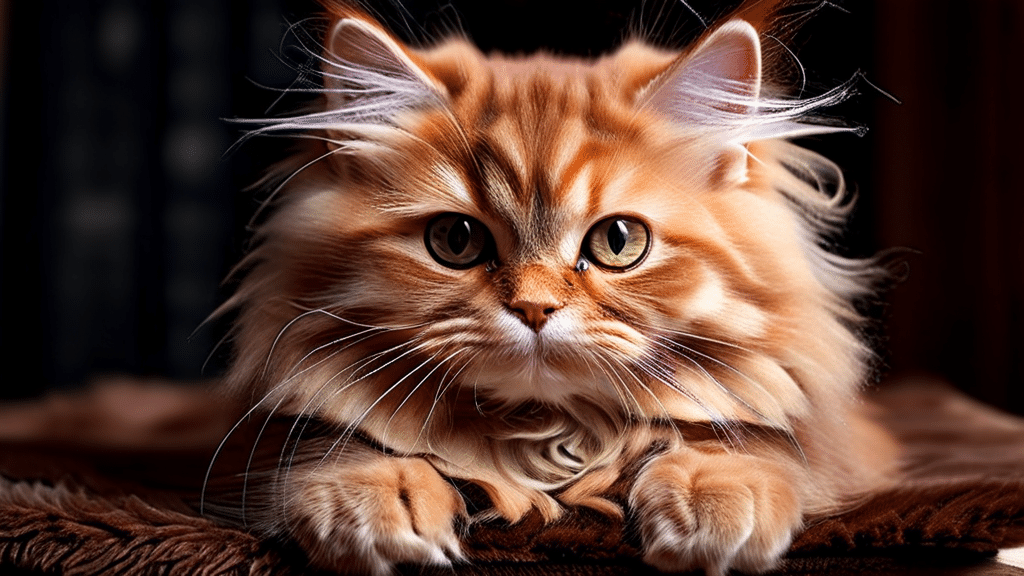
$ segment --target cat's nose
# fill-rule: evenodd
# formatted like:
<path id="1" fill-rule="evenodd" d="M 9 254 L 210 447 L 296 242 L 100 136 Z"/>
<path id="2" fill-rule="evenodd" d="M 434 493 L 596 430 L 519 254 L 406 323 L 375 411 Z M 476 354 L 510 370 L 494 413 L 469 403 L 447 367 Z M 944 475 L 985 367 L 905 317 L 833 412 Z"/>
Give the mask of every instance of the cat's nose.
<path id="1" fill-rule="evenodd" d="M 508 305 L 511 311 L 522 321 L 534 331 L 539 333 L 542 328 L 552 314 L 562 306 L 553 302 L 537 302 L 519 299 L 512 302 Z"/>

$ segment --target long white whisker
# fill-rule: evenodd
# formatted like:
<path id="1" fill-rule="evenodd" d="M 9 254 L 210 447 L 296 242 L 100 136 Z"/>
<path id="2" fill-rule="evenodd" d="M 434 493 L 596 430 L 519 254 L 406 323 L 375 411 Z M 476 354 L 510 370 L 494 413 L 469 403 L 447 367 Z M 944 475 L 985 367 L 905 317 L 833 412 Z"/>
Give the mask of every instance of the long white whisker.
<path id="1" fill-rule="evenodd" d="M 285 401 L 286 396 L 282 395 L 278 401 L 272 409 L 268 411 L 267 415 L 254 441 L 248 457 L 243 477 L 241 497 L 241 513 L 243 526 L 247 524 L 247 500 L 249 481 L 249 477 L 253 461 L 259 444 L 267 427 L 273 418 L 275 413 Z"/>
<path id="2" fill-rule="evenodd" d="M 638 415 L 643 415 L 643 410 L 642 406 L 618 372 L 611 365 L 609 361 L 596 352 L 587 350 L 587 356 L 602 364 L 601 370 L 608 378 L 624 407 L 627 403 L 624 394 L 627 395 L 634 405 Z M 641 388 L 645 388 L 644 383 L 633 374 L 616 358 L 616 362 L 628 373 L 636 379 Z M 588 362 L 588 369 L 592 369 Z M 618 384 L 616 387 L 616 380 Z"/>
<path id="3" fill-rule="evenodd" d="M 248 419 L 268 400 L 289 383 L 289 379 L 279 383 L 272 388 L 258 401 L 243 414 L 229 430 L 216 448 L 204 477 L 201 491 L 199 508 L 200 514 L 204 513 L 207 489 L 213 468 L 219 456 L 229 439 L 239 428 Z M 256 448 L 254 444 L 247 467 L 243 484 L 243 512 L 243 523 L 245 513 L 244 509 L 245 487 L 248 477 L 249 466 Z M 280 407 L 283 400 L 279 400 L 275 407 L 269 411 L 267 423 L 276 410 Z M 255 440 L 258 445 L 260 436 Z"/>
<path id="4" fill-rule="evenodd" d="M 670 423 L 678 438 L 683 438 L 682 432 L 679 428 L 675 418 L 673 418 L 670 412 L 650 387 L 631 370 L 618 358 L 612 357 L 613 360 L 630 376 L 635 380 L 641 389 L 649 395 L 660 408 L 665 417 L 666 421 Z M 629 391 L 630 396 L 634 398 L 634 403 L 635 401 L 639 407 L 639 403 Z M 623 381 L 623 386 L 628 392 L 628 387 Z M 612 370 L 616 375 L 618 371 Z"/>
<path id="5" fill-rule="evenodd" d="M 452 366 L 449 367 L 439 381 L 438 391 L 435 393 L 435 397 L 430 409 L 427 414 L 413 445 L 418 444 L 430 421 L 440 400 L 456 381 L 461 373 L 471 364 L 474 359 L 480 355 L 483 351 L 478 350 L 473 353 L 451 377 L 445 385 L 445 381 L 450 373 Z M 428 448 L 429 446 L 429 437 L 428 439 Z"/>
<path id="6" fill-rule="evenodd" d="M 364 419 L 380 404 L 390 393 L 396 389 L 413 374 L 431 361 L 433 357 L 430 357 L 422 362 L 393 383 L 373 402 L 358 416 L 353 424 L 349 427 L 352 432 L 358 429 Z M 422 349 L 426 345 L 421 345 L 407 352 L 412 353 L 418 349 Z M 351 435 L 349 434 L 342 446 L 343 451 Z"/>
<path id="7" fill-rule="evenodd" d="M 272 397 L 284 384 L 280 383 L 269 391 L 258 401 L 241 416 L 225 435 L 215 450 L 205 475 L 200 496 L 200 502 L 199 511 L 202 515 L 204 511 L 206 491 L 212 471 L 221 452 L 230 438 L 246 420 L 248 420 L 256 411 L 260 409 L 261 405 Z"/>
<path id="8" fill-rule="evenodd" d="M 671 375 L 661 374 L 664 370 L 664 366 L 656 365 L 652 366 L 645 362 L 637 362 L 637 366 L 648 375 L 666 386 L 682 395 L 699 407 L 714 421 L 722 421 L 723 417 L 707 406 L 691 392 L 674 381 Z"/>
<path id="9" fill-rule="evenodd" d="M 408 346 L 409 342 L 404 342 L 375 353 L 336 372 L 332 377 L 327 379 L 309 399 L 299 412 L 299 416 L 315 414 L 320 411 L 327 402 L 348 390 L 352 386 L 391 364 L 411 352 L 406 351 L 376 369 L 348 381 L 337 389 L 323 397 L 323 393 L 327 387 L 345 372 L 350 372 L 353 378 L 359 370 L 389 353 L 399 350 L 403 347 Z M 300 418 L 297 417 L 290 430 L 282 447 L 278 467 L 285 470 L 285 481 L 282 486 L 286 485 L 290 475 L 291 465 L 298 449 L 299 440 L 308 425 L 308 420 L 304 423 L 296 436 Z M 292 437 L 296 437 L 290 454 L 286 457 L 286 453 Z M 321 398 L 315 409 L 309 410 L 316 398 Z"/>
<path id="10" fill-rule="evenodd" d="M 702 365 L 694 359 L 674 350 L 667 350 L 688 361 L 688 364 L 682 364 L 681 368 L 687 369 L 692 373 L 706 378 L 728 395 L 747 407 L 757 416 L 763 418 L 757 410 L 750 406 L 726 387 Z M 734 446 L 738 438 L 726 420 L 721 415 L 715 416 L 703 404 L 699 404 L 711 417 L 711 423 L 717 434 L 716 426 L 720 426 L 730 444 Z M 663 369 L 667 369 L 670 364 L 663 366 L 663 361 L 652 350 L 647 359 L 653 362 Z M 657 343 L 664 348 L 663 344 Z"/>
<path id="11" fill-rule="evenodd" d="M 412 387 L 393 412 L 384 426 L 382 433 L 382 442 L 387 445 L 386 438 L 388 429 L 400 410 L 404 407 L 410 398 L 418 391 L 428 378 L 443 366 L 447 361 L 456 356 L 464 350 L 458 350 L 435 364 L 420 380 L 417 384 Z M 432 355 L 409 373 L 410 375 L 425 365 L 435 360 L 440 353 L 439 352 Z"/>
<path id="12" fill-rule="evenodd" d="M 695 366 L 720 389 L 742 405 L 763 421 L 774 426 L 779 425 L 722 383 L 718 378 L 713 375 L 695 358 L 688 355 L 692 353 L 715 363 L 733 372 L 755 386 L 764 391 L 763 387 L 760 383 L 733 367 L 715 358 L 670 339 L 665 339 L 657 336 L 653 342 L 662 348 L 690 362 Z M 663 344 L 662 340 L 669 343 L 670 345 Z M 671 346 L 676 346 L 682 349 L 676 349 Z"/>
<path id="13" fill-rule="evenodd" d="M 655 333 L 665 333 L 677 335 L 686 338 L 710 343 L 722 346 L 728 348 L 752 354 L 757 352 L 737 344 L 713 338 L 684 331 L 649 325 L 642 325 Z"/>
<path id="14" fill-rule="evenodd" d="M 776 422 L 762 413 L 745 400 L 729 390 L 716 379 L 718 386 L 724 390 L 767 424 L 772 429 L 785 436 L 796 448 L 804 461 L 808 461 L 805 452 L 797 438 L 790 433 L 790 428 L 787 423 Z M 697 364 L 696 359 L 688 357 L 684 352 L 693 353 L 719 365 L 731 371 L 766 393 L 767 391 L 762 384 L 734 367 L 712 356 L 700 352 L 674 340 L 658 336 L 662 340 L 673 346 L 677 346 L 683 350 L 675 350 L 666 346 L 672 352 Z"/>
<path id="15" fill-rule="evenodd" d="M 389 327 L 368 325 L 355 322 L 342 317 L 321 308 L 304 311 L 287 323 L 280 329 L 273 342 L 267 354 L 267 358 L 265 362 L 262 376 L 266 376 L 272 356 L 284 334 L 297 322 L 311 315 L 318 314 L 327 316 L 331 318 L 350 325 L 366 329 L 389 330 L 396 330 L 407 329 L 403 327 Z"/>
<path id="16" fill-rule="evenodd" d="M 289 370 L 290 375 L 284 381 L 289 382 L 325 363 L 333 358 L 343 351 L 363 342 L 383 332 L 385 329 L 375 329 L 371 328 L 336 339 L 322 345 L 318 346 L 298 360 L 294 366 Z M 357 336 L 361 337 L 332 352 L 319 360 L 300 370 L 296 371 L 305 361 L 315 354 L 323 350 Z"/>
<path id="17" fill-rule="evenodd" d="M 720 414 L 713 410 L 703 403 L 698 400 L 683 387 L 666 381 L 658 376 L 657 372 L 664 370 L 666 368 L 657 364 L 654 366 L 649 366 L 647 362 L 639 362 L 640 369 L 657 379 L 688 399 L 709 416 L 709 423 L 716 436 L 721 442 L 722 438 L 719 435 L 719 429 L 726 435 L 726 440 L 730 445 L 734 446 L 734 434 L 728 421 Z M 657 359 L 652 357 L 647 360 L 656 363 Z M 683 367 L 693 371 L 691 367 L 685 366 Z"/>
<path id="18" fill-rule="evenodd" d="M 285 186 L 304 171 L 329 157 L 342 152 L 340 148 L 331 149 L 292 171 L 285 177 L 281 181 L 277 183 L 267 196 L 262 201 L 253 214 L 249 221 L 247 226 L 249 230 L 253 229 L 258 219 Z"/>
<path id="19" fill-rule="evenodd" d="M 276 390 L 290 383 L 304 373 L 328 361 L 345 350 L 374 336 L 384 329 L 370 328 L 333 341 L 327 344 L 317 347 L 314 352 L 342 342 L 352 337 L 369 332 L 377 332 L 347 344 L 310 366 L 287 378 L 275 387 Z M 247 461 L 242 489 L 242 516 L 244 524 L 246 513 L 246 501 L 248 489 L 248 481 L 252 463 L 259 443 L 275 412 L 280 408 L 286 397 L 282 395 L 276 405 L 269 412 L 255 439 Z M 279 459 L 278 467 L 283 466 L 283 453 L 291 439 L 298 421 L 298 417 L 306 414 L 312 399 L 320 395 L 325 388 L 330 384 L 331 378 L 316 391 L 300 411 L 288 434 L 282 447 L 282 455 Z M 312 352 L 304 357 L 296 366 L 296 367 L 313 353 Z M 298 434 L 301 438 L 302 430 Z"/>
<path id="20" fill-rule="evenodd" d="M 358 429 L 359 425 L 379 402 L 411 375 L 411 371 L 393 384 L 359 416 L 351 423 L 347 425 L 344 432 L 332 444 L 321 457 L 314 470 L 319 469 L 329 456 L 341 445 L 342 451 Z M 426 345 L 420 344 L 405 351 L 370 371 L 357 377 L 336 390 L 322 400 L 320 407 L 324 405 L 331 399 L 343 393 L 352 386 L 366 379 L 407 356 L 423 349 Z M 380 358 L 384 354 L 412 344 L 410 341 L 395 346 L 385 351 L 376 353 L 373 357 Z M 294 458 L 298 443 L 292 451 L 291 458 Z M 333 376 L 332 380 L 348 369 L 346 369 Z M 362 362 L 360 368 L 367 365 L 367 362 Z M 290 469 L 286 474 L 286 478 L 290 473 Z M 282 454 L 282 467 L 284 459 Z"/>

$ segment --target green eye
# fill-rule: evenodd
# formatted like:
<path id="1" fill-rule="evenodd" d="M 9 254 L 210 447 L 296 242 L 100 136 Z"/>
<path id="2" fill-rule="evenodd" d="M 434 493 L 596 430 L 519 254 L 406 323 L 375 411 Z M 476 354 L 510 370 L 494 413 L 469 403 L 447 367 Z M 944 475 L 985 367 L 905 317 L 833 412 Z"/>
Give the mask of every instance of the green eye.
<path id="1" fill-rule="evenodd" d="M 584 241 L 584 255 L 598 265 L 614 271 L 622 271 L 636 266 L 644 259 L 650 248 L 650 232 L 646 225 L 637 219 L 626 216 L 614 216 L 600 221 L 590 229 Z"/>
<path id="2" fill-rule="evenodd" d="M 484 225 L 472 217 L 455 213 L 447 213 L 436 217 L 427 224 L 424 240 L 428 252 L 439 263 L 452 269 L 467 269 L 482 263 L 492 252 L 492 243 L 490 233 Z"/>

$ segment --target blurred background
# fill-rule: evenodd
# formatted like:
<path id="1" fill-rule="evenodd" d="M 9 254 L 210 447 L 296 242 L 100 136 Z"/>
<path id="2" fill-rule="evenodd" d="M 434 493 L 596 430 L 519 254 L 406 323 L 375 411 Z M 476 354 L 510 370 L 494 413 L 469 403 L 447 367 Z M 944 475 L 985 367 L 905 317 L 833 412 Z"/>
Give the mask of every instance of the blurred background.
<path id="1" fill-rule="evenodd" d="M 227 351 L 211 354 L 226 327 L 202 322 L 229 293 L 220 283 L 245 249 L 245 226 L 258 204 L 258 194 L 244 191 L 270 162 L 286 153 L 287 141 L 257 139 L 226 155 L 242 131 L 224 119 L 284 113 L 300 102 L 280 95 L 310 63 L 296 45 L 309 37 L 288 28 L 319 14 L 313 0 L 87 0 L 57 4 L 0 0 L 0 362 L 0 399 L 23 398 L 81 385 L 102 374 L 134 374 L 192 381 L 220 373 Z M 865 136 L 839 135 L 806 142 L 844 166 L 861 202 L 843 243 L 848 254 L 867 255 L 886 247 L 907 247 L 905 281 L 865 308 L 885 326 L 872 334 L 880 356 L 879 375 L 926 373 L 945 378 L 977 398 L 1024 414 L 1024 187 L 1021 182 L 1024 124 L 1024 3 L 1017 0 L 851 0 L 824 2 L 797 0 L 791 18 L 804 26 L 784 43 L 804 64 L 805 93 L 819 93 L 862 72 L 861 95 L 833 112 L 870 130 Z M 416 41 L 460 28 L 486 50 L 529 52 L 543 46 L 567 54 L 596 55 L 611 49 L 631 30 L 645 30 L 667 45 L 682 46 L 738 2 L 703 0 L 404 0 L 404 11 L 384 0 L 374 4 L 399 34 Z M 901 100 L 895 104 L 871 83 Z"/>

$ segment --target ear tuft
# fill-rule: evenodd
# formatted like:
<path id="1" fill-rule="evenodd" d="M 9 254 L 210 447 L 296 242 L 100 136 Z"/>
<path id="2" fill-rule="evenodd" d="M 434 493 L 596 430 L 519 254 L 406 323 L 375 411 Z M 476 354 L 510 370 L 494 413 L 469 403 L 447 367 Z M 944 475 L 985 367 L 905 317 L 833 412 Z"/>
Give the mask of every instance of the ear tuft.
<path id="1" fill-rule="evenodd" d="M 643 94 L 645 104 L 682 122 L 701 125 L 719 122 L 723 116 L 741 115 L 753 112 L 756 108 L 761 88 L 761 49 L 757 31 L 748 23 L 742 20 L 731 20 L 717 28 L 694 49 L 674 62 Z"/>
<path id="2" fill-rule="evenodd" d="M 327 38 L 322 70 L 329 111 L 338 111 L 349 121 L 392 123 L 397 115 L 404 111 L 439 103 L 444 99 L 444 88 L 418 65 L 403 46 L 377 25 L 359 18 L 342 18 L 335 24 Z"/>

